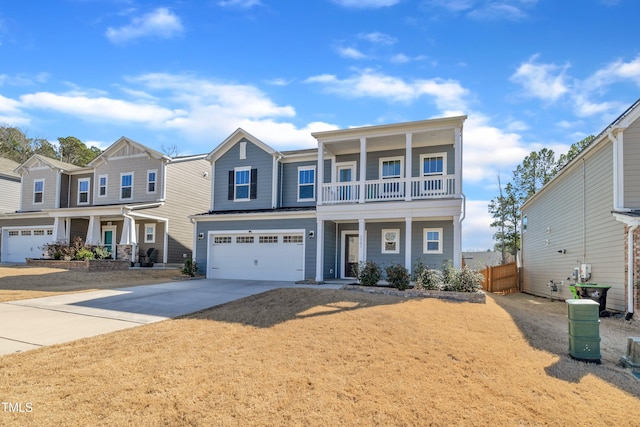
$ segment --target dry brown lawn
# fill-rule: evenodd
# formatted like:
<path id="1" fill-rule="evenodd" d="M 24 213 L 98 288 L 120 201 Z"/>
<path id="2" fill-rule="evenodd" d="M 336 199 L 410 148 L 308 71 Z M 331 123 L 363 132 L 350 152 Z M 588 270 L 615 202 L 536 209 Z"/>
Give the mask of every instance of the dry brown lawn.
<path id="1" fill-rule="evenodd" d="M 187 278 L 177 269 L 150 269 L 104 272 L 86 272 L 47 268 L 23 266 L 1 266 L 0 271 L 0 302 L 42 297 L 75 292 L 152 284 Z"/>
<path id="2" fill-rule="evenodd" d="M 239 426 L 320 425 L 325 426 L 404 425 L 546 425 L 637 426 L 640 412 L 640 380 L 603 356 L 602 366 L 573 361 L 566 354 L 567 342 L 548 330 L 555 317 L 566 324 L 562 302 L 552 304 L 520 294 L 488 297 L 486 305 L 448 302 L 432 299 L 416 300 L 321 288 L 275 290 L 180 318 L 61 345 L 0 357 L 0 395 L 5 402 L 30 403 L 31 413 L 0 413 L 0 424 L 31 425 L 169 425 Z M 634 331 L 638 324 L 620 325 Z"/>

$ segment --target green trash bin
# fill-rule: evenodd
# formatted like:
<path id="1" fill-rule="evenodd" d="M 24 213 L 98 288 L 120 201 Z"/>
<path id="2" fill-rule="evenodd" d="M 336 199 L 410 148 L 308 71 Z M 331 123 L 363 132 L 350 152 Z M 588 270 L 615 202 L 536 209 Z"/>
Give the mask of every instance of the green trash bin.
<path id="1" fill-rule="evenodd" d="M 581 298 L 588 298 L 598 303 L 599 303 L 599 317 L 606 317 L 611 314 L 606 310 L 607 293 L 611 286 L 607 285 L 600 285 L 596 283 L 582 283 L 575 285 L 576 291 Z"/>
<path id="2" fill-rule="evenodd" d="M 574 359 L 587 362 L 600 363 L 601 356 L 600 352 L 599 317 L 599 306 L 598 302 L 588 299 L 570 299 L 566 301 L 568 309 L 569 335 L 569 354 Z"/>

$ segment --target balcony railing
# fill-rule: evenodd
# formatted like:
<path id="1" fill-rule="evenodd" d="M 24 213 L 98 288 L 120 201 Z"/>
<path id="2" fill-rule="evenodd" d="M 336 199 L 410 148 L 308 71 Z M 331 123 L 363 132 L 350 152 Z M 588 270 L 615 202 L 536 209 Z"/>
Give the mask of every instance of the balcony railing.
<path id="1" fill-rule="evenodd" d="M 441 176 L 414 177 L 410 179 L 410 199 L 418 199 L 445 198 L 455 195 L 455 175 L 439 175 Z M 364 202 L 383 201 L 393 201 L 406 200 L 406 180 L 402 178 L 394 179 L 372 180 L 365 181 L 364 190 Z M 322 185 L 322 201 L 327 204 L 348 203 L 358 202 L 360 198 L 360 183 L 356 182 L 326 183 Z"/>

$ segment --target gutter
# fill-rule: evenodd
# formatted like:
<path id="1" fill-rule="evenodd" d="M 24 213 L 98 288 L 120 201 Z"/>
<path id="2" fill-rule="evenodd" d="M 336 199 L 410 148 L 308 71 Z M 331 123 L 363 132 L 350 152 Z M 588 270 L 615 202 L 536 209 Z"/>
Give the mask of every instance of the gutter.
<path id="1" fill-rule="evenodd" d="M 628 234 L 627 238 L 628 238 L 627 246 L 628 254 L 627 258 L 628 263 L 627 270 L 627 281 L 628 285 L 627 294 L 627 313 L 624 320 L 629 320 L 633 317 L 634 311 L 634 285 L 633 281 L 634 273 L 633 269 L 634 265 L 634 238 L 633 238 L 635 230 L 638 228 L 639 224 L 636 223 L 629 228 Z"/>

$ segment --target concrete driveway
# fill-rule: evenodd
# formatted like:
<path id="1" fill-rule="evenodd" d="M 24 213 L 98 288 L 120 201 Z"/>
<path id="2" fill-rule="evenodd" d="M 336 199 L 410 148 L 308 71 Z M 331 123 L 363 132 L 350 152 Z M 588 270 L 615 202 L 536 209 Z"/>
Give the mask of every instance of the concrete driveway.
<path id="1" fill-rule="evenodd" d="M 309 285 L 299 285 L 289 282 L 274 282 L 219 280 L 193 280 L 187 281 L 80 293 L 0 303 L 0 356 L 97 335 L 160 321 L 186 314 L 277 288 L 288 288 L 309 287 L 339 289 L 341 284 Z"/>

